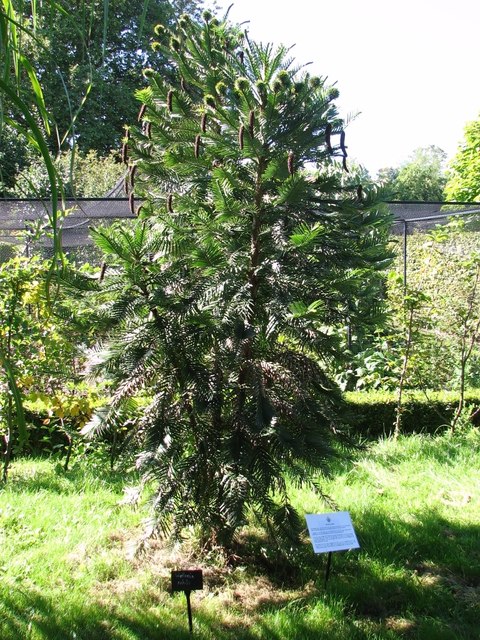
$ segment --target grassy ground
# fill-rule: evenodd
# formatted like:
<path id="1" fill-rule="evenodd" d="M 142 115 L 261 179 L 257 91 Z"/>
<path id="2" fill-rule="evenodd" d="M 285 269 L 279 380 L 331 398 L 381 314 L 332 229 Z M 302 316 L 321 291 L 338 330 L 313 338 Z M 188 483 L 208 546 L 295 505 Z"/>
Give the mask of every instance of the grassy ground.
<path id="1" fill-rule="evenodd" d="M 415 436 L 377 442 L 348 462 L 341 463 L 323 487 L 340 509 L 350 511 L 362 549 L 333 555 L 333 572 L 326 591 L 323 585 L 325 556 L 315 556 L 308 541 L 281 560 L 277 550 L 252 528 L 245 534 L 242 558 L 227 567 L 212 553 L 201 561 L 184 549 L 167 549 L 154 540 L 142 556 L 132 553 L 143 532 L 145 512 L 121 504 L 125 478 L 93 463 L 81 464 L 66 473 L 55 462 L 22 460 L 14 463 L 8 485 L 0 490 L 0 639 L 5 640 L 104 640 L 152 640 L 189 638 L 184 594 L 169 595 L 171 569 L 203 566 L 205 590 L 192 593 L 195 639 L 282 640 L 336 640 L 412 638 L 426 640 L 480 640 L 480 434 L 475 430 L 454 438 Z M 330 510 L 313 494 L 293 490 L 297 504 L 306 512 L 314 513 Z"/>

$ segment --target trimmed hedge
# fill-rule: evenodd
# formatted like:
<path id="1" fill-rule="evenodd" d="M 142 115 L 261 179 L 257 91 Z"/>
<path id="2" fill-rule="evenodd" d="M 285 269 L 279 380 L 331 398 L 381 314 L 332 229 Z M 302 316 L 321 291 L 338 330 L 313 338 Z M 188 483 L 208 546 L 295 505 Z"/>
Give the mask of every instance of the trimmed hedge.
<path id="1" fill-rule="evenodd" d="M 438 392 L 430 391 L 425 394 L 417 391 L 405 393 L 403 405 L 402 425 L 401 429 L 402 433 L 417 433 L 421 432 L 432 433 L 449 428 L 459 400 L 458 392 Z M 389 435 L 393 433 L 396 416 L 395 411 L 397 402 L 395 393 L 385 392 L 345 392 L 345 398 L 353 413 L 357 418 L 353 426 L 358 433 L 367 436 L 377 437 L 381 435 Z M 469 408 L 471 413 L 480 406 L 480 389 L 472 389 L 465 393 L 465 403 Z"/>

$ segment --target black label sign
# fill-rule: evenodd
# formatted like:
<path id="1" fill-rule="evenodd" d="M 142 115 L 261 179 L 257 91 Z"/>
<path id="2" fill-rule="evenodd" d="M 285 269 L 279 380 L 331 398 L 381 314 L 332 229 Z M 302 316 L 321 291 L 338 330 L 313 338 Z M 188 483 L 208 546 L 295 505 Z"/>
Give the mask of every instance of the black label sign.
<path id="1" fill-rule="evenodd" d="M 203 577 L 202 570 L 186 570 L 182 571 L 171 571 L 172 591 L 182 591 L 203 590 Z"/>

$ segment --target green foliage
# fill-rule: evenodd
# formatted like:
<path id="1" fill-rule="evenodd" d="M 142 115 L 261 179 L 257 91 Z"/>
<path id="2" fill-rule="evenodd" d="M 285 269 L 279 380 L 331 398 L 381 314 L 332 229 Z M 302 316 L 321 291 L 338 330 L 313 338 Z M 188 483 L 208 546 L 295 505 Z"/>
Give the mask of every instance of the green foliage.
<path id="1" fill-rule="evenodd" d="M 7 472 L 15 440 L 24 446 L 27 436 L 21 390 L 25 379 L 32 371 L 28 369 L 41 342 L 43 327 L 28 322 L 30 298 L 35 296 L 35 287 L 39 283 L 31 280 L 34 271 L 30 269 L 31 264 L 19 258 L 13 258 L 0 266 L 0 316 L 1 322 L 0 337 L 1 407 L 1 437 L 4 445 L 3 456 L 3 480 L 7 479 Z"/>
<path id="2" fill-rule="evenodd" d="M 400 277 L 396 276 L 397 286 L 403 287 L 403 298 L 402 302 L 403 320 L 401 324 L 403 342 L 402 349 L 402 364 L 398 381 L 397 396 L 396 421 L 394 434 L 396 438 L 400 434 L 403 409 L 403 393 L 409 378 L 412 365 L 412 356 L 414 349 L 420 341 L 421 332 L 419 329 L 419 320 L 420 314 L 425 304 L 429 301 L 429 297 L 420 291 L 407 286 Z"/>
<path id="3" fill-rule="evenodd" d="M 32 64 L 36 69 L 50 115 L 57 128 L 61 149 L 66 149 L 74 141 L 83 152 L 93 149 L 103 157 L 119 144 L 123 125 L 135 119 L 136 105 L 133 95 L 142 66 L 147 62 L 156 65 L 166 71 L 164 57 L 150 48 L 150 36 L 153 25 L 159 22 L 170 24 L 175 14 L 184 10 L 194 13 L 198 10 L 196 0 L 172 2 L 136 0 L 117 0 L 113 3 L 63 0 L 56 3 L 47 2 L 38 6 L 34 25 L 30 4 L 21 4 L 21 16 L 34 33 L 25 42 Z M 57 142 L 51 139 L 52 146 Z"/>
<path id="4" fill-rule="evenodd" d="M 399 172 L 399 167 L 383 167 L 378 170 L 377 175 L 377 181 L 382 184 L 393 190 L 393 184 L 394 184 Z"/>
<path id="5" fill-rule="evenodd" d="M 85 154 L 79 151 L 62 153 L 55 159 L 55 167 L 58 175 L 62 182 L 63 192 L 66 197 L 100 197 L 106 195 L 109 190 L 113 188 L 124 173 L 124 166 L 119 162 L 119 158 L 112 152 L 107 157 L 99 157 L 95 151 L 91 150 Z M 14 189 L 10 190 L 9 195 L 20 198 L 31 197 L 41 198 L 48 197 L 50 187 L 44 163 L 40 158 L 36 158 L 26 167 L 17 174 Z"/>
<path id="6" fill-rule="evenodd" d="M 149 37 L 152 26 L 159 21 L 170 24 L 174 16 L 185 10 L 194 14 L 198 12 L 199 0 L 178 0 L 171 2 L 140 0 L 116 0 L 112 7 L 108 0 L 102 2 L 70 1 L 33 3 L 7 0 L 1 12 L 2 35 L 0 45 L 5 47 L 0 63 L 0 76 L 5 71 L 3 82 L 11 74 L 6 86 L 0 85 L 0 126 L 1 152 L 0 190 L 9 194 L 15 183 L 16 174 L 31 163 L 29 145 L 34 146 L 33 162 L 48 164 L 48 152 L 54 156 L 75 146 L 85 153 L 93 149 L 99 156 L 107 156 L 119 143 L 125 122 L 134 120 L 137 107 L 134 97 L 140 71 L 146 60 L 153 60 L 168 76 L 168 69 L 161 54 L 150 49 Z M 39 158 L 38 141 L 41 137 L 46 145 Z M 49 165 L 50 181 L 54 179 L 54 173 Z M 35 117 L 30 123 L 25 115 Z"/>
<path id="7" fill-rule="evenodd" d="M 445 196 L 447 200 L 452 200 L 469 202 L 480 201 L 480 118 L 467 124 L 465 128 L 464 140 L 460 145 L 457 153 L 450 166 L 450 169 L 447 175 L 448 179 L 445 188 Z"/>
<path id="8" fill-rule="evenodd" d="M 25 393 L 24 407 L 28 414 L 28 421 L 29 437 L 27 450 L 33 454 L 42 454 L 67 453 L 67 459 L 72 452 L 74 443 L 78 445 L 80 438 L 80 431 L 91 418 L 95 409 L 106 403 L 105 390 L 99 385 L 93 387 L 85 383 L 60 380 L 58 374 L 56 382 L 47 392 L 39 390 L 40 385 L 31 385 Z M 66 459 L 66 468 L 70 460 Z"/>
<path id="9" fill-rule="evenodd" d="M 27 140 L 29 146 L 42 157 L 47 172 L 50 188 L 51 209 L 48 215 L 53 231 L 53 243 L 55 259 L 60 263 L 62 259 L 58 221 L 58 181 L 46 138 L 51 132 L 50 121 L 42 90 L 35 67 L 25 54 L 25 41 L 23 36 L 27 37 L 29 31 L 22 23 L 22 17 L 18 15 L 14 0 L 4 0 L 0 16 L 0 140 L 6 130 L 10 135 L 12 129 L 19 135 Z M 8 167 L 4 166 L 5 172 L 1 175 L 2 189 L 11 182 L 12 176 L 5 175 Z M 32 6 L 32 18 L 36 20 L 36 2 Z M 25 158 L 23 152 L 18 163 L 24 162 Z M 12 161 L 10 148 L 10 166 Z M 29 79 L 22 83 L 23 78 Z M 8 124 L 8 131 L 4 126 Z"/>
<path id="10" fill-rule="evenodd" d="M 444 166 L 446 155 L 440 148 L 433 146 L 416 149 L 407 162 L 397 168 L 384 168 L 379 171 L 378 178 L 391 193 L 391 197 L 398 200 L 442 201 L 446 180 Z"/>
<path id="11" fill-rule="evenodd" d="M 409 276 L 410 281 L 429 293 L 430 298 L 431 340 L 435 342 L 436 355 L 432 344 L 431 353 L 435 359 L 430 361 L 431 370 L 440 377 L 442 373 L 455 372 L 457 379 L 449 383 L 460 389 L 464 386 L 465 378 L 471 375 L 468 371 L 470 364 L 474 365 L 478 353 L 475 345 L 479 319 L 478 311 L 480 300 L 478 286 L 479 269 L 478 264 L 479 243 L 476 232 L 469 233 L 463 221 L 456 220 L 435 230 L 422 239 L 418 236 L 419 246 L 414 254 Z"/>
<path id="12" fill-rule="evenodd" d="M 395 390 L 400 378 L 405 350 L 405 331 L 409 303 L 418 302 L 414 312 L 408 368 L 405 383 L 405 389 L 459 390 L 479 385 L 478 312 L 480 302 L 478 287 L 479 269 L 478 265 L 479 243 L 475 222 L 456 219 L 445 225 L 439 225 L 428 233 L 415 233 L 408 237 L 407 293 L 403 284 L 403 261 L 399 244 L 395 270 L 387 281 L 385 306 L 388 312 L 388 320 L 382 328 L 368 335 L 361 341 L 354 336 L 350 348 L 349 367 L 338 372 L 338 379 L 344 389 L 374 389 Z"/>
<path id="13" fill-rule="evenodd" d="M 0 139 L 1 143 L 0 154 L 0 196 L 7 197 L 11 194 L 11 190 L 15 184 L 15 175 L 28 164 L 31 153 L 25 142 L 14 128 L 4 123 L 0 128 Z"/>
<path id="14" fill-rule="evenodd" d="M 398 381 L 399 360 L 398 352 L 387 336 L 379 332 L 366 338 L 366 345 L 354 352 L 350 351 L 347 368 L 342 361 L 340 370 L 336 372 L 336 381 L 344 391 L 353 389 L 362 390 L 392 390 L 396 388 Z"/>
<path id="15" fill-rule="evenodd" d="M 88 343 L 88 334 L 85 330 L 85 320 L 89 312 L 84 310 L 82 326 L 82 314 L 77 301 L 68 301 L 57 292 L 54 308 L 47 298 L 46 284 L 52 264 L 37 257 L 29 258 L 17 256 L 0 265 L 0 386 L 1 398 L 0 421 L 0 435 L 4 444 L 4 479 L 12 453 L 22 451 L 29 440 L 37 440 L 35 429 L 26 421 L 24 408 L 31 402 L 42 397 L 51 405 L 51 415 L 57 417 L 62 430 L 69 436 L 90 417 L 94 404 L 90 402 L 90 409 L 80 406 L 82 395 L 89 398 L 89 392 L 70 386 L 79 376 L 80 363 L 77 350 Z M 78 325 L 74 323 L 72 309 L 75 305 Z M 65 409 L 68 402 L 67 397 L 71 397 L 69 408 Z M 62 416 L 59 410 L 64 407 Z M 80 407 L 76 413 L 76 404 Z M 44 419 L 51 417 L 44 414 Z"/>
<path id="16" fill-rule="evenodd" d="M 131 203 L 142 202 L 136 223 L 96 230 L 92 235 L 108 261 L 100 305 L 110 332 L 99 347 L 96 371 L 111 379 L 115 391 L 102 423 L 92 423 L 93 430 L 114 424 L 127 403 L 140 392 L 151 399 L 136 427 L 144 449 L 138 465 L 157 486 L 155 496 L 156 526 L 179 536 L 185 527 L 198 522 L 203 538 L 228 545 L 251 511 L 279 535 L 295 535 L 302 525 L 287 496 L 286 473 L 301 484 L 310 482 L 314 472 L 327 467 L 346 418 L 339 391 L 326 375 L 323 362 L 336 356 L 336 328 L 366 317 L 382 284 L 382 270 L 390 259 L 385 245 L 390 217 L 378 206 L 377 192 L 345 187 L 337 173 L 331 171 L 331 157 L 344 155 L 344 137 L 331 90 L 323 80 L 309 87 L 309 74 L 295 69 L 286 48 L 258 45 L 227 22 L 182 20 L 177 31 L 159 30 L 158 50 L 168 57 L 173 76 L 170 82 L 154 69 L 148 71 L 149 86 L 136 94 L 143 105 L 141 126 L 130 130 L 123 153 L 130 163 Z M 305 169 L 316 166 L 313 176 Z"/>
<path id="17" fill-rule="evenodd" d="M 454 417 L 459 400 L 459 392 L 409 390 L 405 395 L 402 413 L 402 430 L 404 434 L 417 433 L 435 433 L 448 429 Z M 388 436 L 393 434 L 396 421 L 398 396 L 394 389 L 393 391 L 346 392 L 345 396 L 352 412 L 358 418 L 355 428 L 359 435 L 375 438 L 384 435 Z M 465 402 L 469 409 L 469 415 L 480 405 L 480 389 L 469 389 L 465 395 Z"/>
<path id="18" fill-rule="evenodd" d="M 11 259 L 16 255 L 16 251 L 15 247 L 12 243 L 6 242 L 2 242 L 0 245 L 0 263 L 4 263 Z"/>
<path id="19" fill-rule="evenodd" d="M 368 333 L 368 327 L 363 327 L 364 336 L 353 335 L 349 345 L 350 357 L 348 370 L 343 368 L 337 373 L 337 380 L 344 390 L 398 390 L 400 386 L 408 388 L 414 388 L 425 383 L 424 374 L 429 362 L 429 343 L 426 337 L 431 326 L 431 311 L 429 297 L 419 289 L 412 285 L 405 290 L 402 276 L 396 271 L 390 271 L 385 281 L 384 322 L 372 333 Z"/>

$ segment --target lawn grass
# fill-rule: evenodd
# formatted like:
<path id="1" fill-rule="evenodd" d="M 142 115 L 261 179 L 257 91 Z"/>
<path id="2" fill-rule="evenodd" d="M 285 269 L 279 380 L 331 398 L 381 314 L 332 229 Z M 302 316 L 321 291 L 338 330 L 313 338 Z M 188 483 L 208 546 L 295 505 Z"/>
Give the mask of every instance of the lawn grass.
<path id="1" fill-rule="evenodd" d="M 195 638 L 253 640 L 365 639 L 478 640 L 480 636 L 480 435 L 476 429 L 455 436 L 411 436 L 374 442 L 349 461 L 339 461 L 330 478 L 322 480 L 322 485 L 339 509 L 350 511 L 362 549 L 334 554 L 331 579 L 324 589 L 325 556 L 314 556 L 307 537 L 302 546 L 281 553 L 254 526 L 244 532 L 240 558 L 226 565 L 215 552 L 199 558 L 192 547 L 168 548 L 154 539 L 142 555 L 132 553 L 144 530 L 145 510 L 122 504 L 125 473 L 112 473 L 96 462 L 79 462 L 68 473 L 51 460 L 17 460 L 13 465 L 8 484 L 0 490 L 0 639 L 4 640 L 128 640 L 189 639 L 184 594 L 169 595 L 170 571 L 177 568 L 203 567 L 205 589 L 192 594 Z M 295 503 L 303 511 L 313 513 L 331 510 L 314 493 L 292 488 Z"/>

